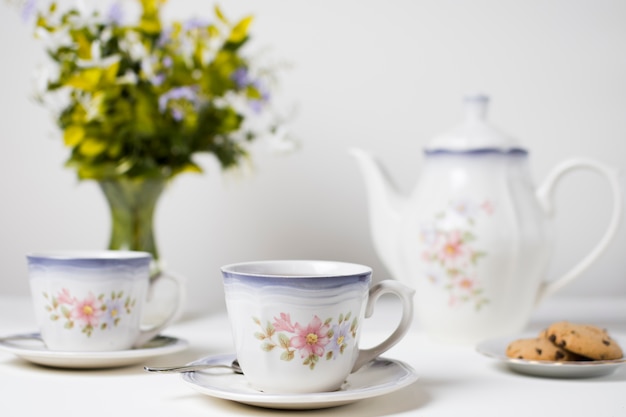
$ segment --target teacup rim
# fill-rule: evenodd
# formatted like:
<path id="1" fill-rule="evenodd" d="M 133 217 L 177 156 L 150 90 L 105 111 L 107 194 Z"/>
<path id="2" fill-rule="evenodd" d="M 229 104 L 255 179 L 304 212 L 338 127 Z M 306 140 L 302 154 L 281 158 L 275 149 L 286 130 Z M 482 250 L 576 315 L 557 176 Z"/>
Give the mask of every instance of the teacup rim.
<path id="1" fill-rule="evenodd" d="M 31 260 L 47 260 L 70 261 L 99 261 L 106 260 L 119 261 L 152 258 L 150 252 L 129 250 L 98 250 L 82 249 L 78 250 L 70 249 L 60 249 L 58 250 L 46 250 L 27 252 L 26 257 Z"/>
<path id="2" fill-rule="evenodd" d="M 366 265 L 351 262 L 316 259 L 277 259 L 275 260 L 270 260 L 248 261 L 232 263 L 222 266 L 220 269 L 222 273 L 242 276 L 255 277 L 280 278 L 294 278 L 298 279 L 311 278 L 347 277 L 372 273 L 372 268 Z M 246 267 L 257 266 L 267 266 L 272 264 L 284 266 L 290 264 L 294 265 L 298 264 L 319 265 L 338 267 L 335 272 L 303 273 L 270 272 L 245 270 Z M 342 267 L 346 271 L 341 272 Z"/>

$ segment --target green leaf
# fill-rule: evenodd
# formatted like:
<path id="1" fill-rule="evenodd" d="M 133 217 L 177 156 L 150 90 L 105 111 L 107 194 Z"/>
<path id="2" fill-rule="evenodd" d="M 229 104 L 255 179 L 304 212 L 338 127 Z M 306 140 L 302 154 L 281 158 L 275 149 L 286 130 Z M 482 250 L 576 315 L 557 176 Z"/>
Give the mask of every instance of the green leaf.
<path id="1" fill-rule="evenodd" d="M 475 235 L 472 233 L 468 231 L 464 231 L 462 235 L 462 241 L 464 242 L 468 242 L 475 241 L 476 239 Z"/>
<path id="2" fill-rule="evenodd" d="M 143 12 L 140 19 L 139 28 L 148 34 L 157 35 L 161 30 L 161 23 L 159 17 L 159 7 L 167 0 L 141 0 Z"/>
<path id="3" fill-rule="evenodd" d="M 472 254 L 471 261 L 474 264 L 476 264 L 480 258 L 486 257 L 487 256 L 486 252 L 482 252 L 478 251 Z"/>
<path id="4" fill-rule="evenodd" d="M 276 346 L 276 345 L 268 341 L 264 342 L 261 347 L 263 351 L 269 352 L 273 350 Z"/>
<path id="5" fill-rule="evenodd" d="M 92 137 L 88 137 L 83 140 L 80 144 L 79 149 L 81 154 L 88 157 L 94 157 L 102 153 L 106 149 L 107 145 L 106 141 L 99 138 Z"/>
<path id="6" fill-rule="evenodd" d="M 87 37 L 85 31 L 71 31 L 72 37 L 77 47 L 77 54 L 78 58 L 88 60 L 92 58 L 91 47 L 91 43 Z"/>
<path id="7" fill-rule="evenodd" d="M 281 347 L 282 348 L 287 349 L 291 347 L 291 345 L 289 337 L 282 333 L 279 333 L 278 335 L 279 343 Z"/>
<path id="8" fill-rule="evenodd" d="M 64 145 L 71 147 L 76 145 L 81 142 L 85 135 L 85 130 L 82 126 L 78 125 L 73 125 L 66 128 L 64 132 Z"/>
<path id="9" fill-rule="evenodd" d="M 244 18 L 235 25 L 231 31 L 228 41 L 234 43 L 239 43 L 245 40 L 247 36 L 249 27 L 253 20 L 253 16 L 249 16 Z"/>
<path id="10" fill-rule="evenodd" d="M 190 162 L 180 167 L 182 168 L 176 169 L 173 173 L 176 175 L 182 173 L 201 173 L 203 172 L 202 168 L 198 165 L 192 162 Z"/>
<path id="11" fill-rule="evenodd" d="M 103 73 L 102 69 L 98 68 L 90 68 L 74 74 L 69 78 L 65 84 L 66 86 L 73 87 L 80 90 L 91 91 L 95 90 L 99 83 Z"/>
<path id="12" fill-rule="evenodd" d="M 216 4 L 214 7 L 214 12 L 218 19 L 224 23 L 229 24 L 228 20 L 222 12 L 219 6 Z"/>
<path id="13" fill-rule="evenodd" d="M 116 61 L 111 65 L 104 70 L 102 78 L 103 81 L 109 84 L 115 84 L 120 66 L 120 61 Z"/>

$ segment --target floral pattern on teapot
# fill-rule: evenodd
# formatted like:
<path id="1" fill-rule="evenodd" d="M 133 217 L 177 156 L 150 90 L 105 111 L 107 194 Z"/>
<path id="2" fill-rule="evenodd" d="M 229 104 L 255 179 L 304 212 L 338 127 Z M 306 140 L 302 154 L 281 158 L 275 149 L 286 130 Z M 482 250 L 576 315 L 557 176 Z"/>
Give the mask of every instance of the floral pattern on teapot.
<path id="1" fill-rule="evenodd" d="M 42 294 L 48 301 L 45 308 L 50 315 L 50 321 L 64 321 L 64 328 L 69 329 L 79 328 L 89 338 L 95 330 L 105 330 L 117 326 L 120 322 L 124 314 L 130 314 L 136 303 L 135 299 L 128 296 L 124 297 L 124 291 L 112 292 L 108 298 L 102 293 L 96 297 L 91 291 L 83 298 L 78 298 L 72 295 L 68 289 L 64 288 L 55 295 L 49 295 L 46 291 Z"/>
<path id="2" fill-rule="evenodd" d="M 267 321 L 265 327 L 259 319 L 253 316 L 253 320 L 262 330 L 255 333 L 254 337 L 262 341 L 261 348 L 267 352 L 271 352 L 276 348 L 283 349 L 280 359 L 286 361 L 293 360 L 297 352 L 302 360 L 302 364 L 313 370 L 320 359 L 331 360 L 344 353 L 350 345 L 356 343 L 358 320 L 356 316 L 352 321 L 350 312 L 345 315 L 341 313 L 337 321 L 333 325 L 333 318 L 322 321 L 316 314 L 308 324 L 293 323 L 289 313 L 281 313 L 271 321 Z"/>
<path id="3" fill-rule="evenodd" d="M 426 279 L 434 285 L 440 286 L 449 293 L 448 304 L 452 307 L 465 303 L 473 303 L 477 311 L 490 301 L 485 296 L 478 275 L 477 266 L 488 254 L 475 245 L 477 238 L 475 231 L 476 224 L 486 216 L 491 216 L 494 211 L 494 205 L 491 201 L 487 200 L 480 204 L 467 198 L 451 202 L 448 207 L 434 216 L 434 220 L 421 228 L 420 239 L 425 248 L 421 255 L 427 266 L 425 270 Z"/>

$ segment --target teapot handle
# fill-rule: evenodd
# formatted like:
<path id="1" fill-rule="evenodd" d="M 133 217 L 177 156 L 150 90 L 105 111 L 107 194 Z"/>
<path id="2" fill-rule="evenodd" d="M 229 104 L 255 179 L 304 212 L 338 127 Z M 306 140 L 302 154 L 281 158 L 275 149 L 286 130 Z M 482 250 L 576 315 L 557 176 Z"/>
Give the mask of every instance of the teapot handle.
<path id="1" fill-rule="evenodd" d="M 619 174 L 618 170 L 591 159 L 577 158 L 562 162 L 552 170 L 544 182 L 537 190 L 537 197 L 541 206 L 548 216 L 552 216 L 554 212 L 552 202 L 553 193 L 556 185 L 563 175 L 579 168 L 588 169 L 595 171 L 605 178 L 609 183 L 613 199 L 612 212 L 608 226 L 602 237 L 592 250 L 560 278 L 550 282 L 544 282 L 538 294 L 537 303 L 546 297 L 551 295 L 569 283 L 586 269 L 601 255 L 617 232 L 622 214 L 622 194 L 619 179 Z"/>

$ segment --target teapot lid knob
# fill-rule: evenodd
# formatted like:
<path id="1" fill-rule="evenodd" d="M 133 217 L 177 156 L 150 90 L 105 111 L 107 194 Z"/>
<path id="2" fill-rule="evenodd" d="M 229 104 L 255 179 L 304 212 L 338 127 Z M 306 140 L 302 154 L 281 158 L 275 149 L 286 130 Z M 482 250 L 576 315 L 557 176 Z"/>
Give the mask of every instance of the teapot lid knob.
<path id="1" fill-rule="evenodd" d="M 487 122 L 487 110 L 490 99 L 487 95 L 478 93 L 466 95 L 463 100 L 465 113 L 465 117 L 463 121 L 459 126 L 444 134 L 433 138 L 426 147 L 427 152 L 447 151 L 462 152 L 481 150 L 494 150 L 506 152 L 520 150 L 521 148 L 517 140 L 493 126 Z"/>
<path id="2" fill-rule="evenodd" d="M 466 118 L 471 119 L 479 119 L 484 120 L 486 119 L 487 109 L 489 102 L 489 96 L 482 94 L 469 94 L 465 96 L 463 101 L 465 106 Z"/>

